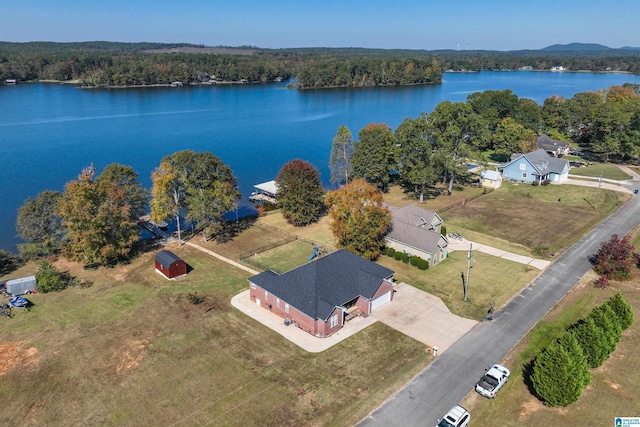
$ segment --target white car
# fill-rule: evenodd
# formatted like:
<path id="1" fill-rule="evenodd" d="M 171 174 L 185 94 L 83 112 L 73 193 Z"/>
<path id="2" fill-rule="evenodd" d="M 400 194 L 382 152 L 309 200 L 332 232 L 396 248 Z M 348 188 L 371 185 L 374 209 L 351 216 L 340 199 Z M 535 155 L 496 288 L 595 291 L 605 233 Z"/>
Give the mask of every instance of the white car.
<path id="1" fill-rule="evenodd" d="M 456 405 L 448 411 L 442 419 L 438 423 L 435 427 L 466 427 L 469 425 L 470 417 L 470 413 L 464 408 L 462 406 Z"/>
<path id="2" fill-rule="evenodd" d="M 494 398 L 496 394 L 504 384 L 508 381 L 510 374 L 510 370 L 500 364 L 496 364 L 489 368 L 483 377 L 477 382 L 475 389 L 479 394 L 489 398 Z"/>

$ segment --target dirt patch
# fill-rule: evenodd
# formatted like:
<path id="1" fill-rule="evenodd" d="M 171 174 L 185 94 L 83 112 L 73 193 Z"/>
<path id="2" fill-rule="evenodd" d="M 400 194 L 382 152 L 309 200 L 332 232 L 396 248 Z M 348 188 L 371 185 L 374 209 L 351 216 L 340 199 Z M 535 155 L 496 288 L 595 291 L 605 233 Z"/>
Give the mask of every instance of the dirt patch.
<path id="1" fill-rule="evenodd" d="M 5 343 L 0 343 L 0 359 L 2 362 L 0 365 L 0 376 L 4 376 L 7 372 L 16 367 L 24 367 L 32 365 L 38 361 L 36 356 L 38 352 L 35 347 L 31 347 L 25 348 L 27 343 L 26 341 L 19 341 L 21 342 Z"/>
<path id="2" fill-rule="evenodd" d="M 524 402 L 521 407 L 521 411 L 519 415 L 521 420 L 525 419 L 532 413 L 544 408 L 544 405 L 537 399 L 532 397 Z"/>
<path id="3" fill-rule="evenodd" d="M 111 358 L 113 365 L 116 374 L 120 375 L 138 366 L 143 359 L 146 353 L 146 349 L 149 343 L 147 339 L 138 339 L 136 340 L 131 340 L 125 343 L 120 351 L 114 351 Z"/>

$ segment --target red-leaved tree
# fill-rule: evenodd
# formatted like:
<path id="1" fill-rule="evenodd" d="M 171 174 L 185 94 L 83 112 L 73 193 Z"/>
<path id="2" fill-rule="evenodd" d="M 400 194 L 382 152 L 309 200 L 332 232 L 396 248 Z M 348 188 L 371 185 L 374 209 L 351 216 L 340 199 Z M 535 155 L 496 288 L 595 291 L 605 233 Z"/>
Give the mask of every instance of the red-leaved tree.
<path id="1" fill-rule="evenodd" d="M 634 248 L 630 241 L 629 234 L 620 239 L 617 234 L 613 234 L 609 240 L 601 243 L 601 246 L 595 257 L 594 264 L 594 270 L 600 275 L 612 280 L 625 280 L 629 278 L 634 264 Z"/>

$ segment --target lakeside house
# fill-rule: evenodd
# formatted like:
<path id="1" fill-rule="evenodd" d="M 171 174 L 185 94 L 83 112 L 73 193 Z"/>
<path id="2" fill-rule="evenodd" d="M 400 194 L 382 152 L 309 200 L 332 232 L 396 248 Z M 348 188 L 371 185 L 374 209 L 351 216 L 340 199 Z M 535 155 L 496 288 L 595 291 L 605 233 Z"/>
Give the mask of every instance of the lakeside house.
<path id="1" fill-rule="evenodd" d="M 568 177 L 570 166 L 567 160 L 550 156 L 544 149 L 539 149 L 533 152 L 525 154 L 515 154 L 511 156 L 511 161 L 503 165 L 498 167 L 498 171 L 502 172 L 504 178 L 518 182 L 537 183 L 541 183 L 546 180 L 553 182 L 560 182 L 565 181 Z"/>
<path id="2" fill-rule="evenodd" d="M 537 149 L 543 149 L 552 156 L 557 157 L 568 154 L 569 152 L 570 146 L 569 142 L 565 141 L 557 140 L 553 139 L 546 135 L 539 135 L 536 139 Z"/>
<path id="3" fill-rule="evenodd" d="M 385 237 L 385 245 L 399 252 L 407 253 L 411 256 L 417 256 L 428 261 L 431 266 L 435 266 L 447 257 L 449 243 L 446 237 L 441 234 L 441 229 L 443 222 L 442 218 L 436 213 L 411 204 L 401 207 L 397 207 L 387 204 L 386 206 L 390 211 L 392 219 L 392 227 L 390 231 Z"/>
<path id="4" fill-rule="evenodd" d="M 292 324 L 318 337 L 326 337 L 335 333 L 350 319 L 360 316 L 368 316 L 375 310 L 393 299 L 393 284 L 392 277 L 395 272 L 343 249 L 322 257 L 282 274 L 269 270 L 249 278 L 250 288 L 250 298 L 252 302 L 284 319 L 286 325 Z"/>

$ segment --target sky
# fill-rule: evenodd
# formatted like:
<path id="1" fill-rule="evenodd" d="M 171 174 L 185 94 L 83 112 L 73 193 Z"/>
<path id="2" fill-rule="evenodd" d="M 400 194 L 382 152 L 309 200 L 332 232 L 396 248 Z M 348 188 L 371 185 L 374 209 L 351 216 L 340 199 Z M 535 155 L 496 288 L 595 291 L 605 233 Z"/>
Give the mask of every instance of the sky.
<path id="1" fill-rule="evenodd" d="M 640 32 L 638 28 L 640 0 L 570 0 L 396 0 L 245 0 L 240 2 L 212 0 L 101 0 L 0 0 L 0 41 L 22 42 L 33 41 L 97 41 L 189 43 L 211 46 L 255 46 L 263 48 L 322 47 L 346 47 L 420 49 L 500 50 L 539 49 L 555 44 L 582 43 L 596 43 L 615 48 L 626 46 L 640 47 Z"/>

